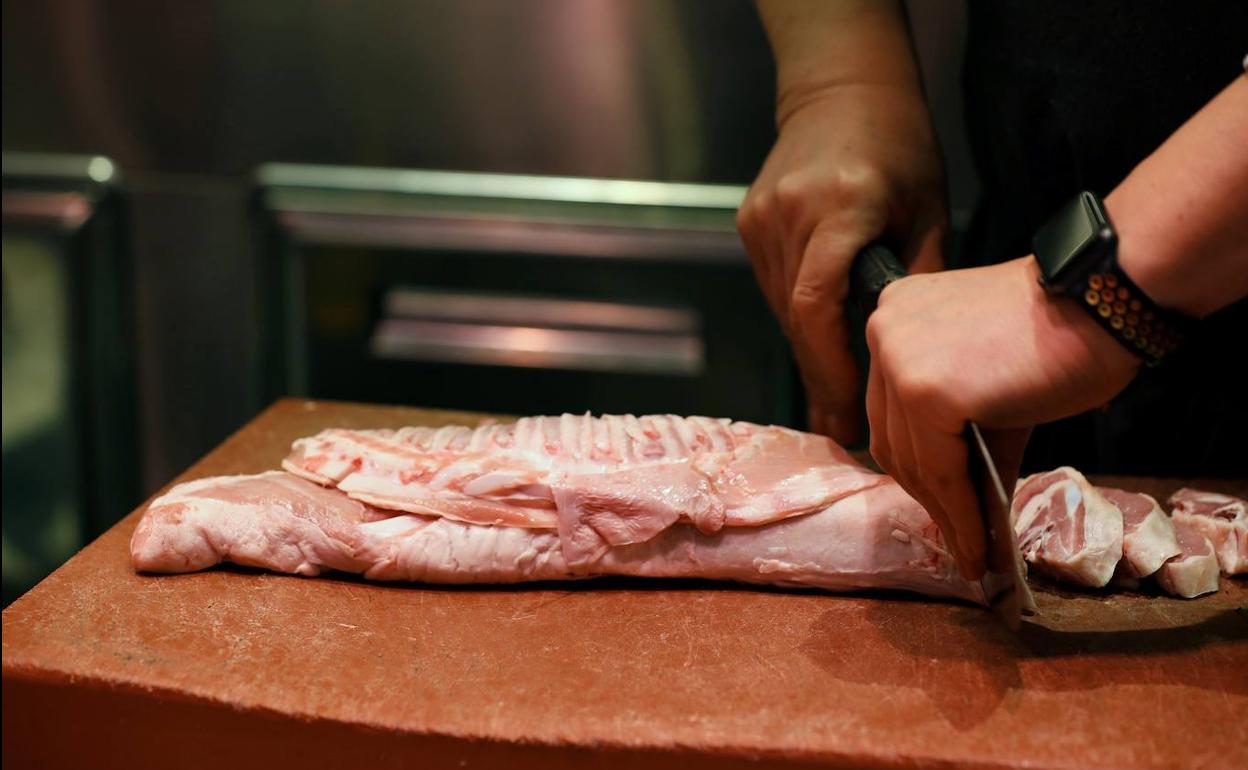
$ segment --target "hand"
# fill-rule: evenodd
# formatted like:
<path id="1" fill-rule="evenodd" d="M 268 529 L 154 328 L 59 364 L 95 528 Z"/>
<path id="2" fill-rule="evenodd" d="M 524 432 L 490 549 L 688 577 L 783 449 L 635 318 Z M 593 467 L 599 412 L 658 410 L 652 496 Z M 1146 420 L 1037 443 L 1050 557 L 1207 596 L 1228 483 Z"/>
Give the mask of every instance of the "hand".
<path id="1" fill-rule="evenodd" d="M 807 393 L 811 431 L 826 433 L 845 445 L 857 440 L 860 377 L 850 350 L 844 312 L 850 263 L 861 248 L 883 234 L 904 247 L 900 255 L 913 273 L 940 269 L 947 221 L 943 168 L 923 97 L 916 85 L 837 84 L 781 103 L 779 137 L 739 210 L 737 224 L 763 292 L 793 346 Z"/>
<path id="2" fill-rule="evenodd" d="M 1017 429 L 1024 437 L 1011 457 L 994 457 L 1004 475 L 1016 475 L 1026 432 L 1033 426 L 1102 405 L 1128 385 L 1141 364 L 1069 298 L 1048 296 L 1038 282 L 1039 273 L 1033 258 L 1027 257 L 994 266 L 907 277 L 890 284 L 881 295 L 879 306 L 868 322 L 867 336 L 872 362 L 866 393 L 872 457 L 933 515 L 967 578 L 983 575 L 986 540 L 975 493 L 967 472 L 967 447 L 962 435 L 968 420 L 987 428 Z"/>

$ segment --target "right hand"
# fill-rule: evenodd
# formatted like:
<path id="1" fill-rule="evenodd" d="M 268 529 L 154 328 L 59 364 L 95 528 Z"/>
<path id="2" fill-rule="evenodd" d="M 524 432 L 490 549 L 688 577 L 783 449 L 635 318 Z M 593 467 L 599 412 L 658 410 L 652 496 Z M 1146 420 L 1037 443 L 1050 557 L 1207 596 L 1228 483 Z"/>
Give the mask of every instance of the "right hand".
<path id="1" fill-rule="evenodd" d="M 778 139 L 737 214 L 737 225 L 763 291 L 792 345 L 801 373 L 809 407 L 809 428 L 847 445 L 859 440 L 861 378 L 850 349 L 844 313 L 850 265 L 859 250 L 882 235 L 902 248 L 900 256 L 912 273 L 941 269 L 943 242 L 948 229 L 944 171 L 924 99 L 917 86 L 845 83 L 827 87 L 795 99 L 781 100 Z"/>

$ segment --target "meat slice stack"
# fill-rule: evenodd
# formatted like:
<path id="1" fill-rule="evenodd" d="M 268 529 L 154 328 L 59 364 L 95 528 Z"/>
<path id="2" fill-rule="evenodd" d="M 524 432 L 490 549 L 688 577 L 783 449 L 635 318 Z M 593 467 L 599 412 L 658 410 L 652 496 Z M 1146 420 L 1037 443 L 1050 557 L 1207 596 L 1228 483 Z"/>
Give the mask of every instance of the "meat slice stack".
<path id="1" fill-rule="evenodd" d="M 866 470 L 829 439 L 786 429 L 698 417 L 566 416 L 525 418 L 507 425 L 362 431 L 330 430 L 296 441 L 280 472 L 199 480 L 178 485 L 150 505 L 131 539 L 132 562 L 139 571 L 187 572 L 225 561 L 311 576 L 330 569 L 360 573 L 373 579 L 460 583 L 584 578 L 609 574 L 663 577 L 697 577 L 840 590 L 885 588 L 984 602 L 982 586 L 961 578 L 932 518 L 890 478 Z"/>
<path id="2" fill-rule="evenodd" d="M 1094 486 L 1073 468 L 1064 467 L 1019 480 L 1011 510 L 1024 558 L 1037 572 L 1067 583 L 1096 588 L 1109 584 L 1135 586 L 1144 578 L 1153 577 L 1166 592 L 1189 598 L 1218 590 L 1219 570 L 1227 575 L 1248 572 L 1248 505 L 1234 497 L 1183 489 L 1170 498 L 1174 515 L 1168 516 L 1150 495 Z"/>

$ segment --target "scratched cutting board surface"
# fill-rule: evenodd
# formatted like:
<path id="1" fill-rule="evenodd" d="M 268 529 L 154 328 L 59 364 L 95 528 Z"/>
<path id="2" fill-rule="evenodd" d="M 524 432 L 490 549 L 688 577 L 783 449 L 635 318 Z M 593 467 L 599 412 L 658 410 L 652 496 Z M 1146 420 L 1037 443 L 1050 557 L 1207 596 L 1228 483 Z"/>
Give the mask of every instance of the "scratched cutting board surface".
<path id="1" fill-rule="evenodd" d="M 421 758 L 430 766 L 491 766 L 503 761 L 545 767 L 599 766 L 674 767 L 816 763 L 848 766 L 1111 767 L 1248 767 L 1248 585 L 1224 579 L 1219 594 L 1187 602 L 1158 595 L 1076 593 L 1037 586 L 1040 611 L 1014 636 L 978 607 L 884 594 L 837 596 L 696 582 L 614 580 L 497 588 L 377 584 L 349 577 L 307 579 L 233 568 L 176 576 L 139 576 L 129 567 L 128 541 L 140 513 L 134 512 L 3 613 L 4 759 L 21 765 L 70 766 L 88 756 L 96 766 L 272 767 L 280 759 L 313 766 L 368 761 L 371 767 L 391 767 Z M 187 471 L 181 479 L 275 468 L 293 439 L 329 427 L 393 427 L 405 424 L 476 423 L 483 415 L 284 399 Z M 1120 486 L 1165 497 L 1180 480 L 1113 479 Z M 1248 482 L 1209 482 L 1204 487 L 1245 494 Z"/>

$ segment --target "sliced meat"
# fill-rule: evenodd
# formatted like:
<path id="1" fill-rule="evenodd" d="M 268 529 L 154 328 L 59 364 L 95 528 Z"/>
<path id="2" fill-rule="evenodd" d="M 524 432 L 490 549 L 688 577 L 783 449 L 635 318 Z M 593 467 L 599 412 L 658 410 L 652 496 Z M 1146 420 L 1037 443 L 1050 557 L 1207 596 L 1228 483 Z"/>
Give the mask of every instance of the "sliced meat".
<path id="1" fill-rule="evenodd" d="M 1232 496 L 1184 488 L 1174 493 L 1168 500 L 1175 523 L 1184 522 L 1198 529 L 1211 541 L 1222 572 L 1229 575 L 1248 573 L 1248 502 Z"/>
<path id="2" fill-rule="evenodd" d="M 1118 509 L 1122 516 L 1123 524 L 1123 557 L 1115 580 L 1146 577 L 1153 574 L 1169 559 L 1182 553 L 1170 520 L 1151 496 L 1112 488 L 1098 487 L 1098 491 Z"/>
<path id="3" fill-rule="evenodd" d="M 319 484 L 335 486 L 352 498 L 378 507 L 481 524 L 548 529 L 562 527 L 557 504 L 585 491 L 589 479 L 616 475 L 625 480 L 623 496 L 645 489 L 659 490 L 672 479 L 699 487 L 706 500 L 695 508 L 678 510 L 679 517 L 706 532 L 722 526 L 755 526 L 819 510 L 841 498 L 881 483 L 884 478 L 865 469 L 830 439 L 783 428 L 701 417 L 609 415 L 601 417 L 567 414 L 557 417 L 527 417 L 507 425 L 389 430 L 330 430 L 295 442 L 282 468 Z M 613 493 L 621 516 L 625 509 L 620 494 Z M 628 535 L 653 529 L 654 521 Z"/>
<path id="4" fill-rule="evenodd" d="M 1184 519 L 1174 520 L 1176 536 L 1183 553 L 1167 561 L 1156 573 L 1157 583 L 1169 593 L 1187 598 L 1218 591 L 1219 566 L 1212 544 L 1199 526 Z"/>
<path id="5" fill-rule="evenodd" d="M 474 525 L 448 518 L 408 514 L 386 515 L 335 490 L 280 472 L 208 479 L 181 484 L 150 505 L 132 538 L 131 553 L 135 569 L 159 572 L 191 572 L 225 561 L 310 576 L 329 569 L 360 573 L 372 579 L 454 583 L 505 582 L 582 578 L 608 574 L 659 577 L 696 577 L 833 590 L 898 589 L 983 603 L 981 586 L 963 579 L 942 542 L 938 527 L 914 500 L 889 478 L 809 514 L 754 527 L 725 527 L 711 534 L 685 523 L 671 523 L 645 538 L 612 535 L 613 546 L 570 564 L 558 531 L 523 527 Z"/>
<path id="6" fill-rule="evenodd" d="M 1025 478 L 1017 484 L 1011 512 L 1024 560 L 1039 572 L 1055 579 L 1089 587 L 1103 587 L 1109 582 L 1122 555 L 1123 531 L 1123 515 L 1074 468 L 1063 467 Z"/>

